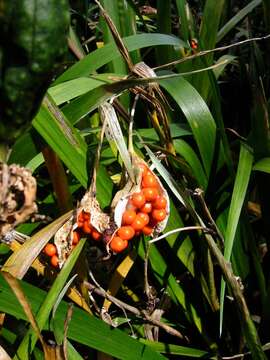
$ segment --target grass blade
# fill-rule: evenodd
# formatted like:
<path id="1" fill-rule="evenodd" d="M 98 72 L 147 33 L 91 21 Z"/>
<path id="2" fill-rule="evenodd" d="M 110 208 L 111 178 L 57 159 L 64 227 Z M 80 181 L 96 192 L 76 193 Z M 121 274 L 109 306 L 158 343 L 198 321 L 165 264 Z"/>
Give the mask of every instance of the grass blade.
<path id="1" fill-rule="evenodd" d="M 79 77 L 87 77 L 101 67 L 105 65 L 114 59 L 120 56 L 120 55 L 115 44 L 107 44 L 102 48 L 94 51 L 65 71 L 54 83 L 54 85 L 59 84 L 59 83 Z M 186 43 L 174 36 L 170 35 L 162 34 L 156 34 L 139 34 L 130 36 L 123 39 L 124 43 L 129 51 L 137 50 L 138 49 L 152 46 L 169 45 L 176 46 L 187 47 Z"/>
<path id="2" fill-rule="evenodd" d="M 262 3 L 262 0 L 253 0 L 243 8 L 239 11 L 238 11 L 236 15 L 231 18 L 218 32 L 217 37 L 217 42 L 221 41 L 231 30 L 235 28 L 235 26 L 247 16 L 255 8 Z"/>
<path id="3" fill-rule="evenodd" d="M 85 243 L 85 239 L 82 239 L 75 248 L 74 248 L 62 269 L 56 278 L 46 297 L 39 310 L 36 316 L 36 320 L 38 325 L 40 329 L 43 329 L 56 302 L 58 297 L 68 278 L 82 250 Z M 16 359 L 28 359 L 29 350 L 31 354 L 37 340 L 36 334 L 31 330 L 29 330 L 22 341 L 17 351 Z"/>
<path id="4" fill-rule="evenodd" d="M 69 325 L 68 334 L 69 339 L 106 353 L 120 359 L 126 359 L 135 360 L 139 359 L 146 360 L 153 360 L 166 359 L 147 345 L 141 344 L 118 329 L 112 328 L 102 321 L 75 307 L 71 321 Z M 0 274 L 0 284 L 1 288 L 0 299 L 0 311 L 4 311 L 9 314 L 19 319 L 27 320 L 26 316 L 3 277 Z M 30 303 L 34 313 L 38 312 L 46 296 L 46 292 L 25 282 L 20 281 L 21 286 Z M 65 322 L 64 321 L 68 307 L 67 303 L 62 301 L 59 306 L 55 317 L 55 321 L 60 324 Z M 45 330 L 49 330 L 48 321 L 45 326 Z M 82 331 L 82 329 L 87 329 L 87 331 Z"/>
<path id="5" fill-rule="evenodd" d="M 229 212 L 228 217 L 226 230 L 225 237 L 224 257 L 226 261 L 230 261 L 235 236 L 241 212 L 246 195 L 247 189 L 252 168 L 253 156 L 250 150 L 245 145 L 241 145 L 240 156 L 235 180 Z M 220 301 L 220 334 L 222 330 L 223 316 L 224 305 L 225 287 L 225 283 L 223 279 L 221 284 Z"/>

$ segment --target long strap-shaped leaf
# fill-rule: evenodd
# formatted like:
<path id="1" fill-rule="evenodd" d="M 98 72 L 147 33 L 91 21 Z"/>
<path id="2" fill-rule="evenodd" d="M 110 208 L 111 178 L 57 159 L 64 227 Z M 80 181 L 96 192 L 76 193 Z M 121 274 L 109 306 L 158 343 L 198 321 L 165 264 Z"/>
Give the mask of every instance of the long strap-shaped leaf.
<path id="1" fill-rule="evenodd" d="M 241 212 L 242 208 L 245 198 L 252 168 L 253 156 L 250 150 L 245 145 L 241 145 L 240 155 L 234 187 L 230 206 L 229 211 L 225 237 L 224 256 L 225 260 L 229 261 L 231 257 L 235 236 Z M 224 305 L 225 287 L 225 283 L 223 279 L 221 284 L 220 301 L 220 335 L 222 331 L 223 315 Z"/>
<path id="2" fill-rule="evenodd" d="M 129 151 L 128 151 L 120 125 L 115 111 L 112 105 L 108 103 L 104 103 L 99 107 L 102 122 L 104 123 L 106 120 L 107 126 L 105 129 L 105 134 L 108 140 L 109 141 L 113 141 L 117 147 L 120 154 L 120 156 L 124 163 L 127 171 L 131 179 L 134 180 L 134 175 Z"/>
<path id="3" fill-rule="evenodd" d="M 51 311 L 58 298 L 61 291 L 65 284 L 72 270 L 85 243 L 83 238 L 72 252 L 61 271 L 56 278 L 36 316 L 36 321 L 40 329 L 42 330 L 48 320 Z M 22 341 L 17 351 L 17 355 L 14 359 L 28 359 L 28 354 L 32 352 L 35 346 L 37 339 L 36 335 L 31 328 L 29 329 Z"/>

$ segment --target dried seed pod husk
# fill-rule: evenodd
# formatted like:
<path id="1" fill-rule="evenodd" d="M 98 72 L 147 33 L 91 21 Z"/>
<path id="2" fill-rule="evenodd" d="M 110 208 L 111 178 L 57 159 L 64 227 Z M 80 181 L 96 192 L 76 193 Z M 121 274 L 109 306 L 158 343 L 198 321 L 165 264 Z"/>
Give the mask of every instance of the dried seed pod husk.
<path id="1" fill-rule="evenodd" d="M 5 241 L 5 236 L 17 226 L 30 218 L 33 214 L 37 212 L 37 206 L 35 202 L 36 198 L 36 191 L 37 187 L 35 178 L 32 175 L 30 170 L 15 164 L 8 165 L 4 163 L 0 163 L 0 237 Z"/>
<path id="2" fill-rule="evenodd" d="M 109 215 L 103 212 L 96 197 L 96 189 L 97 171 L 103 139 L 105 129 L 104 125 L 102 128 L 100 141 L 99 145 L 97 149 L 95 163 L 93 172 L 92 181 L 89 190 L 85 194 L 81 200 L 76 210 L 69 220 L 59 229 L 55 235 L 54 240 L 57 250 L 59 261 L 59 267 L 61 268 L 72 250 L 73 246 L 73 232 L 78 229 L 79 218 L 82 213 L 89 214 L 88 220 L 84 220 L 90 228 L 93 228 L 101 234 L 103 234 L 109 228 L 110 224 L 110 219 Z M 82 234 L 83 237 L 83 231 Z"/>
<path id="3" fill-rule="evenodd" d="M 76 231 L 78 228 L 78 218 L 82 212 L 87 213 L 90 215 L 88 222 L 88 225 L 96 230 L 102 235 L 109 226 L 110 219 L 108 215 L 102 211 L 98 202 L 96 198 L 91 190 L 86 192 L 74 214 L 70 218 L 56 233 L 54 238 L 54 242 L 56 246 L 59 260 L 59 267 L 61 268 L 72 250 L 73 246 L 73 231 Z"/>

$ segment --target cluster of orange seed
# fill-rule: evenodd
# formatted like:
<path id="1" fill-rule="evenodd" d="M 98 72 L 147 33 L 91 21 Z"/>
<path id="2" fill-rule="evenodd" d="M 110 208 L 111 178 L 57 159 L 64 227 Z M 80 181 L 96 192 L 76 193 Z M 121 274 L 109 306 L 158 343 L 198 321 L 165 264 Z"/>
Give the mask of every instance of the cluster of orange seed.
<path id="1" fill-rule="evenodd" d="M 110 247 L 113 252 L 119 253 L 126 249 L 128 245 L 128 241 L 142 233 L 148 236 L 152 234 L 157 223 L 162 221 L 167 217 L 167 213 L 166 209 L 167 205 L 167 201 L 163 194 L 163 192 L 154 174 L 150 171 L 146 165 L 141 164 L 142 174 L 141 191 L 131 195 L 129 199 L 124 213 L 122 217 L 122 226 L 117 231 L 117 232 L 110 242 Z"/>
<path id="2" fill-rule="evenodd" d="M 93 240 L 95 241 L 99 241 L 101 239 L 101 235 L 95 228 L 91 226 L 90 221 L 90 214 L 86 212 L 82 211 L 81 212 L 78 216 L 77 221 L 77 227 L 72 233 L 72 246 L 76 246 L 82 237 L 88 236 L 89 237 Z M 44 253 L 48 256 L 50 257 L 50 262 L 53 267 L 58 267 L 58 263 L 59 263 L 58 259 L 56 246 L 53 244 L 49 243 L 45 246 L 44 251 Z"/>

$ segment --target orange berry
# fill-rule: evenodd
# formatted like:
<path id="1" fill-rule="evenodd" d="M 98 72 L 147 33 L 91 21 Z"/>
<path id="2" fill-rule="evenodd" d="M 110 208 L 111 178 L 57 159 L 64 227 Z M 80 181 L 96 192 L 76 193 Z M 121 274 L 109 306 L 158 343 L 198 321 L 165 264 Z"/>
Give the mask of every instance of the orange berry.
<path id="1" fill-rule="evenodd" d="M 148 214 L 141 212 L 140 211 L 137 215 L 138 218 L 142 219 L 145 225 L 146 225 L 148 224 L 150 219 L 149 218 Z"/>
<path id="2" fill-rule="evenodd" d="M 77 221 L 77 225 L 79 228 L 83 227 L 84 223 L 83 221 Z"/>
<path id="3" fill-rule="evenodd" d="M 150 226 L 145 226 L 142 230 L 143 234 L 147 236 L 151 235 L 153 231 L 153 228 Z"/>
<path id="4" fill-rule="evenodd" d="M 83 215 L 84 221 L 89 221 L 90 219 L 90 214 L 87 212 L 83 212 Z"/>
<path id="5" fill-rule="evenodd" d="M 133 205 L 138 208 L 142 207 L 145 203 L 145 198 L 142 192 L 137 192 L 139 193 L 135 193 L 131 196 L 131 200 L 130 198 L 132 205 Z"/>
<path id="6" fill-rule="evenodd" d="M 130 199 L 127 204 L 126 209 L 127 210 L 132 210 L 136 212 L 137 209 L 136 206 L 135 206 L 131 203 L 131 199 Z"/>
<path id="7" fill-rule="evenodd" d="M 117 233 L 120 238 L 124 240 L 129 240 L 133 238 L 135 234 L 135 232 L 132 226 L 123 226 L 118 229 Z"/>
<path id="8" fill-rule="evenodd" d="M 85 221 L 83 224 L 83 232 L 86 234 L 91 234 L 92 230 L 92 228 L 88 221 Z"/>
<path id="9" fill-rule="evenodd" d="M 141 229 L 146 225 L 145 222 L 140 216 L 138 216 L 137 214 L 135 219 L 131 225 L 135 231 L 143 230 Z"/>
<path id="10" fill-rule="evenodd" d="M 154 187 L 158 187 L 158 182 L 156 178 L 153 174 L 149 173 L 147 175 L 143 177 L 142 182 L 142 186 L 143 188 Z"/>
<path id="11" fill-rule="evenodd" d="M 160 194 L 153 203 L 153 208 L 158 209 L 165 209 L 167 205 L 167 200 L 164 196 L 160 196 Z"/>
<path id="12" fill-rule="evenodd" d="M 191 47 L 191 48 L 196 50 L 198 47 L 198 43 L 196 39 L 191 39 L 190 43 Z"/>
<path id="13" fill-rule="evenodd" d="M 83 222 L 84 220 L 84 213 L 82 210 L 77 217 L 77 222 Z"/>
<path id="14" fill-rule="evenodd" d="M 149 171 L 148 167 L 144 164 L 142 162 L 140 165 L 139 163 L 139 168 L 140 168 L 142 172 L 142 176 L 145 176 Z"/>
<path id="15" fill-rule="evenodd" d="M 124 240 L 118 236 L 115 236 L 110 243 L 110 247 L 113 252 L 118 253 L 119 253 L 126 249 L 128 245 L 128 241 L 126 240 Z"/>
<path id="16" fill-rule="evenodd" d="M 59 261 L 59 260 L 57 255 L 54 255 L 52 256 L 50 261 L 52 266 L 54 267 L 58 267 Z"/>
<path id="17" fill-rule="evenodd" d="M 52 256 L 56 255 L 57 252 L 56 247 L 54 244 L 49 243 L 45 246 L 44 251 L 47 256 L 53 257 Z"/>
<path id="18" fill-rule="evenodd" d="M 152 209 L 152 204 L 150 202 L 146 202 L 143 206 L 143 207 L 140 208 L 140 211 L 147 214 L 150 213 L 151 213 Z"/>
<path id="19" fill-rule="evenodd" d="M 151 201 L 149 202 L 155 201 L 159 194 L 158 189 L 154 187 L 148 187 L 143 189 L 143 193 L 145 197 L 146 201 Z"/>
<path id="20" fill-rule="evenodd" d="M 167 214 L 165 209 L 154 209 L 152 213 L 152 218 L 158 222 L 159 222 L 165 219 L 167 215 Z"/>
<path id="21" fill-rule="evenodd" d="M 98 241 L 101 239 L 101 233 L 97 231 L 97 230 L 93 228 L 92 231 L 91 235 L 93 240 Z"/>
<path id="22" fill-rule="evenodd" d="M 79 232 L 77 231 L 73 231 L 72 244 L 75 245 L 79 242 L 80 238 L 81 237 Z"/>
<path id="23" fill-rule="evenodd" d="M 122 220 L 122 224 L 126 225 L 130 225 L 134 220 L 136 216 L 136 212 L 133 210 L 127 210 L 123 213 Z"/>

